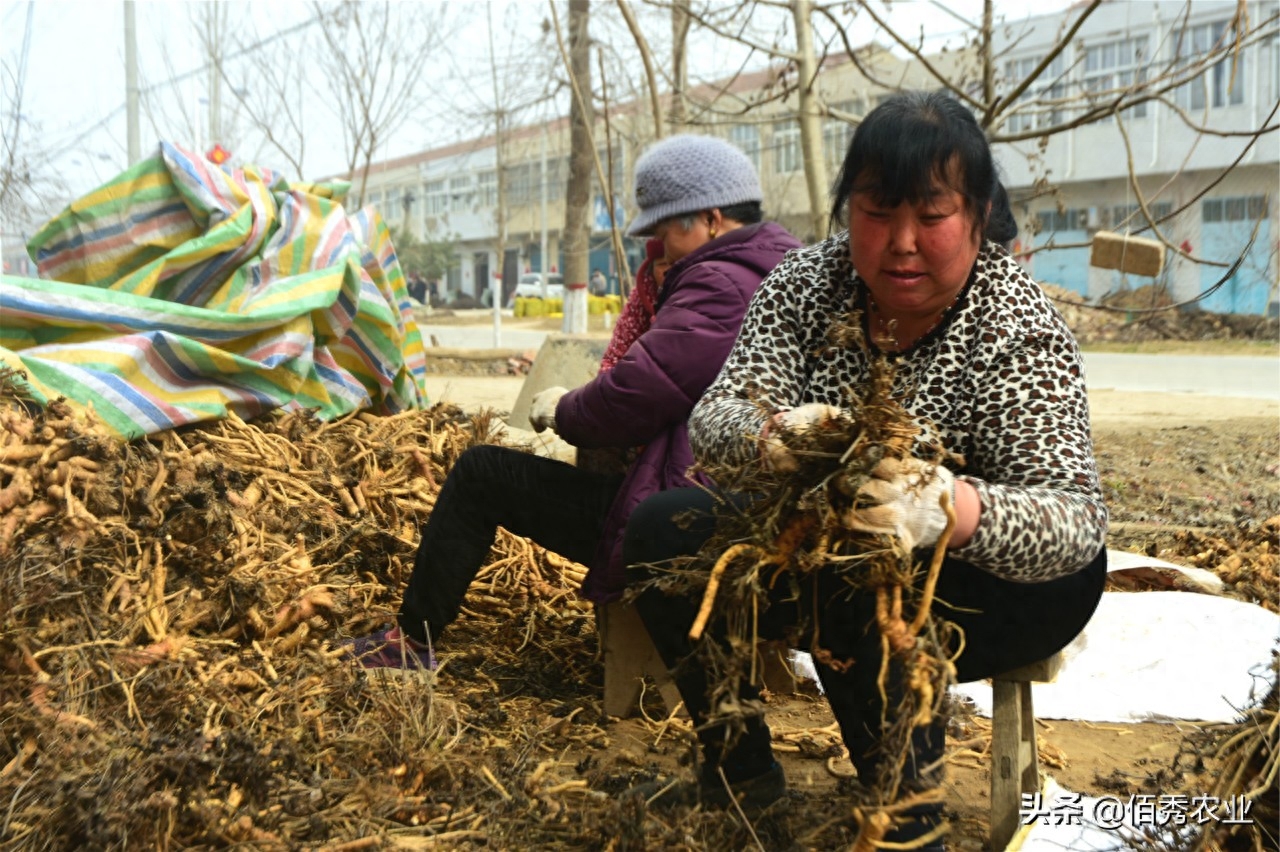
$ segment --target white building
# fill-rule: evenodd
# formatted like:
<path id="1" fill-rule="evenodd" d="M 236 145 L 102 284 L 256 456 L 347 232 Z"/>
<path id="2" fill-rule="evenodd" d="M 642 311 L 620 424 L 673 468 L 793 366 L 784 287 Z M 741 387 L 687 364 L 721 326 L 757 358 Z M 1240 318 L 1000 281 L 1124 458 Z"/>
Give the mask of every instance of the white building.
<path id="1" fill-rule="evenodd" d="M 1021 227 L 1018 250 L 1037 280 L 1071 289 L 1092 300 L 1120 289 L 1163 284 L 1175 301 L 1194 300 L 1221 280 L 1222 284 L 1193 306 L 1219 312 L 1263 313 L 1277 304 L 1277 191 L 1280 187 L 1280 131 L 1257 135 L 1255 129 L 1280 125 L 1280 0 L 1262 0 L 1241 4 L 1225 0 L 1136 0 L 1103 3 L 1068 40 L 1066 34 L 1083 6 L 994 28 L 998 91 L 1007 96 L 1031 79 L 990 130 Z M 498 258 L 497 149 L 493 135 L 376 164 L 371 169 L 364 199 L 379 206 L 387 220 L 423 234 L 449 235 L 457 240 L 457 263 L 446 282 L 453 292 L 479 296 L 501 268 L 533 271 L 558 269 L 567 167 L 568 121 L 563 116 L 543 125 L 515 128 L 505 136 L 502 159 L 506 193 L 505 258 Z M 690 91 L 690 131 L 721 135 L 746 151 L 758 168 L 765 193 L 765 213 L 804 239 L 814 239 L 805 184 L 795 97 L 773 99 L 780 71 L 770 68 Z M 854 64 L 845 57 L 828 57 L 818 77 L 827 181 L 833 181 L 855 120 L 893 89 L 939 85 L 921 65 L 869 44 Z M 1098 229 L 1152 236 L 1129 176 L 1134 177 L 1167 243 L 1206 264 L 1185 259 L 1171 249 L 1159 282 L 1089 266 L 1090 239 Z M 619 224 L 633 212 L 629 191 L 635 157 L 654 136 L 646 103 L 625 103 L 610 111 Z M 611 247 L 607 203 L 597 181 L 590 267 L 617 274 Z M 931 66 L 972 94 L 976 55 L 964 50 L 929 58 Z M 1066 46 L 1037 76 L 1032 74 L 1064 39 Z M 638 259 L 640 241 L 628 242 L 632 269 Z M 1234 273 L 1227 273 L 1253 237 L 1253 244 Z M 597 115 L 596 137 L 603 140 L 604 124 Z"/>
<path id="2" fill-rule="evenodd" d="M 1241 4 L 1208 0 L 1148 0 L 1104 4 L 1085 22 L 1064 50 L 1023 94 L 992 138 L 1026 136 L 996 147 L 1023 228 L 1023 245 L 1064 247 L 1032 254 L 1027 262 L 1038 280 L 1066 287 L 1093 299 L 1122 287 L 1137 288 L 1153 281 L 1090 267 L 1088 241 L 1099 228 L 1151 236 L 1130 180 L 1130 167 L 1155 219 L 1170 216 L 1160 227 L 1169 242 L 1196 257 L 1229 265 L 1240 256 L 1257 228 L 1253 244 L 1237 270 L 1190 262 L 1169 251 L 1162 280 L 1176 302 L 1192 299 L 1225 277 L 1221 287 L 1197 303 L 1204 310 L 1258 314 L 1275 307 L 1277 279 L 1277 190 L 1280 186 L 1280 132 L 1253 135 L 1254 129 L 1280 124 L 1280 47 L 1275 0 Z M 993 49 L 1000 59 L 1004 92 L 1011 92 L 1062 39 L 1065 27 L 1080 14 L 1078 6 L 1063 13 L 1038 17 L 997 31 Z M 1067 123 L 1097 106 L 1110 104 L 1127 88 L 1129 108 L 1082 126 L 1044 136 L 1040 131 Z M 1198 77 L 1190 78 L 1192 63 L 1216 50 L 1218 55 Z M 1134 85 L 1157 98 L 1134 102 Z M 1057 194 L 1035 196 L 1045 186 L 1057 187 Z"/>

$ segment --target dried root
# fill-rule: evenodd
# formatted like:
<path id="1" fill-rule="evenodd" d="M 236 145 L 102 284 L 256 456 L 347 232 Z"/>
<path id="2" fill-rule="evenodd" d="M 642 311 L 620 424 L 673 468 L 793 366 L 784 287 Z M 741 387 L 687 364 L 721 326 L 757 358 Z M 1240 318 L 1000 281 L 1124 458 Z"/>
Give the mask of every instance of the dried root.
<path id="1" fill-rule="evenodd" d="M 895 815 L 919 805 L 939 802 L 943 799 L 941 790 L 935 789 L 910 796 L 887 806 L 873 810 L 854 808 L 853 816 L 859 831 L 850 852 L 875 852 L 886 849 L 899 850 L 919 849 L 940 839 L 950 830 L 950 824 L 943 822 L 921 836 L 907 843 L 891 843 L 883 840 L 895 824 Z"/>
<path id="2" fill-rule="evenodd" d="M 305 412 L 280 413 L 248 423 L 238 418 L 122 443 L 95 421 L 56 402 L 42 409 L 18 401 L 0 376 L 0 706 L 6 707 L 5 736 L 0 742 L 0 798 L 5 802 L 4 843 L 15 848 L 177 848 L 242 845 L 257 848 L 367 848 L 385 844 L 388 823 L 431 827 L 435 836 L 499 845 L 488 806 L 450 813 L 439 794 L 403 793 L 401 787 L 455 789 L 461 797 L 480 795 L 450 780 L 471 757 L 444 756 L 462 734 L 456 694 L 386 686 L 365 678 L 338 642 L 385 625 L 399 602 L 420 534 L 448 469 L 487 432 L 452 406 L 320 423 Z M 503 531 L 465 604 L 452 652 L 461 656 L 467 630 L 484 634 L 483 663 L 467 663 L 463 694 L 473 685 L 486 709 L 496 701 L 492 671 L 517 672 L 537 694 L 574 698 L 593 688 L 589 603 L 575 598 L 586 570 Z M 559 803 L 580 793 L 551 771 L 538 788 L 539 801 Z M 587 726 L 566 720 L 562 739 Z"/>

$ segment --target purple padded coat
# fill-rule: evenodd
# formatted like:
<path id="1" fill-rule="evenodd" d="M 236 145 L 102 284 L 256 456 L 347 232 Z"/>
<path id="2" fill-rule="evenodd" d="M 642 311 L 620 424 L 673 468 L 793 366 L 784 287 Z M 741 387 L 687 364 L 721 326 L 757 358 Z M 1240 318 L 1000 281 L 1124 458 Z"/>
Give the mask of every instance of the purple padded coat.
<path id="1" fill-rule="evenodd" d="M 734 343 L 749 302 L 762 281 L 787 252 L 802 244 L 776 223 L 765 222 L 733 229 L 676 262 L 667 271 L 650 328 L 633 343 L 615 368 L 563 396 L 555 409 L 556 432 L 569 443 L 582 448 L 642 446 L 641 452 L 629 469 L 605 520 L 604 531 L 581 593 L 599 604 L 620 598 L 625 585 L 625 569 L 621 553 L 626 521 L 638 503 L 662 490 L 709 483 L 704 477 L 687 475 L 694 462 L 687 435 L 687 420 L 694 405 L 717 376 Z"/>

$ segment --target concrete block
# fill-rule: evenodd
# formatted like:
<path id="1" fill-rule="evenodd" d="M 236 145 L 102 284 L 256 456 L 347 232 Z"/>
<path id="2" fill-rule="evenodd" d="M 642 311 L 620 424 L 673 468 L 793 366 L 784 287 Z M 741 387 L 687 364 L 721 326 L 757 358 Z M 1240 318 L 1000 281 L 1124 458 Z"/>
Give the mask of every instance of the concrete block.
<path id="1" fill-rule="evenodd" d="M 610 338 L 608 334 L 589 334 L 577 335 L 551 334 L 545 339 L 523 384 L 507 422 L 510 426 L 521 429 L 530 429 L 529 416 L 533 395 L 549 387 L 558 386 L 573 389 L 587 383 L 597 375 L 600 363 Z"/>
<path id="2" fill-rule="evenodd" d="M 1166 248 L 1157 240 L 1099 230 L 1093 237 L 1090 261 L 1091 266 L 1117 270 L 1130 274 L 1153 277 L 1159 275 L 1163 269 Z"/>

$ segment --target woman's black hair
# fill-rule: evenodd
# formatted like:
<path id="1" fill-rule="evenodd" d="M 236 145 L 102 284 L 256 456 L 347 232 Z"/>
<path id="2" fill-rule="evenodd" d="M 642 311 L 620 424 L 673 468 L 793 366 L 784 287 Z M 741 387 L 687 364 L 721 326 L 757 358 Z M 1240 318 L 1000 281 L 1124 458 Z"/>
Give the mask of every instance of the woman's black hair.
<path id="1" fill-rule="evenodd" d="M 832 226 L 847 224 L 847 205 L 853 192 L 867 192 L 879 206 L 895 207 L 904 200 L 914 204 L 930 197 L 934 186 L 939 180 L 961 193 L 978 229 L 984 231 L 997 182 L 995 165 L 988 140 L 967 107 L 944 93 L 915 91 L 891 95 L 871 111 L 858 126 L 852 138 L 833 191 Z"/>
<path id="2" fill-rule="evenodd" d="M 1009 249 L 1018 232 L 1018 226 L 1010 205 L 1008 194 L 1003 184 L 997 178 L 992 194 L 990 211 L 984 231 L 984 237 Z"/>
<path id="3" fill-rule="evenodd" d="M 763 220 L 763 211 L 761 201 L 749 201 L 720 207 L 721 214 L 725 218 L 746 225 L 756 224 Z"/>

